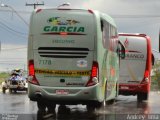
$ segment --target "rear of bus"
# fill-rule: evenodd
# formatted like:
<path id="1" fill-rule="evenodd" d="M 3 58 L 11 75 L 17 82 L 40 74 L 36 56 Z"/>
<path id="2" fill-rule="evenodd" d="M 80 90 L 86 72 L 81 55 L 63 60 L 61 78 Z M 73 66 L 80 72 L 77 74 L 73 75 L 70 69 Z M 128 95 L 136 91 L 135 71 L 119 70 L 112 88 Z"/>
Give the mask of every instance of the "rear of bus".
<path id="1" fill-rule="evenodd" d="M 98 64 L 96 61 L 96 38 L 97 36 L 96 31 L 96 27 L 97 22 L 100 24 L 100 21 L 97 21 L 93 12 L 89 10 L 67 9 L 39 9 L 32 13 L 30 25 L 29 41 L 28 46 L 28 57 L 29 79 L 29 90 L 28 95 L 30 99 L 34 101 L 38 101 L 39 99 L 50 100 L 56 103 L 70 104 L 74 104 L 82 103 L 86 104 L 91 101 L 102 101 L 99 96 L 101 95 L 96 91 L 99 91 L 98 74 Z"/>
<path id="2" fill-rule="evenodd" d="M 151 70 L 151 43 L 150 39 L 147 35 L 143 34 L 128 34 L 122 33 L 124 34 L 119 34 L 119 40 L 124 44 L 126 51 L 125 50 L 126 54 L 125 59 L 121 59 L 120 62 L 120 79 L 119 84 L 120 82 L 119 89 L 119 94 L 126 95 L 137 95 L 137 100 L 147 100 L 150 89 L 151 80 L 150 76 Z"/>

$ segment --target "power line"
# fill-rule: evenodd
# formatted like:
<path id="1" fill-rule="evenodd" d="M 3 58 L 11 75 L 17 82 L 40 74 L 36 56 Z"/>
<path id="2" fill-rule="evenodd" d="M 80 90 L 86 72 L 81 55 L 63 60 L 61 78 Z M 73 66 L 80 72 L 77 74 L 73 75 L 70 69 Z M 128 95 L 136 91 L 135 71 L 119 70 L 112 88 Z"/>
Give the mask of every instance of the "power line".
<path id="1" fill-rule="evenodd" d="M 2 29 L 3 27 L 3 30 L 7 30 L 6 31 L 15 35 L 15 33 L 18 37 L 27 38 L 27 34 L 25 33 L 20 32 L 13 29 L 8 26 L 0 21 L 0 25 Z"/>
<path id="2" fill-rule="evenodd" d="M 17 24 L 16 26 L 14 22 L 16 21 L 8 20 L 7 18 L 7 21 L 4 17 L 4 20 L 1 16 L 0 20 L 1 22 L 6 24 L 10 27 L 13 28 L 17 28 Z M 24 29 L 24 27 L 22 26 L 18 26 L 19 31 L 20 29 Z M 25 32 L 24 34 L 26 34 Z M 11 19 L 12 19 L 12 18 L 11 17 Z M 25 27 L 25 29 L 26 29 L 26 28 Z M 28 28 L 27 27 L 27 29 L 28 29 Z"/>
<path id="3" fill-rule="evenodd" d="M 18 13 L 25 14 L 31 14 L 33 12 L 31 11 L 21 11 L 17 10 Z M 0 12 L 14 12 L 12 10 L 8 10 L 0 9 Z"/>
<path id="4" fill-rule="evenodd" d="M 15 30 L 11 28 L 2 22 L 0 20 L 0 24 L 4 26 L 8 29 L 16 33 L 23 35 L 27 35 L 27 33 L 23 33 Z"/>
<path id="5" fill-rule="evenodd" d="M 28 26 L 29 25 L 23 17 L 15 10 L 12 6 L 4 4 L 1 4 L 1 7 L 5 7 L 9 8 L 22 20 L 25 24 L 26 25 Z"/>

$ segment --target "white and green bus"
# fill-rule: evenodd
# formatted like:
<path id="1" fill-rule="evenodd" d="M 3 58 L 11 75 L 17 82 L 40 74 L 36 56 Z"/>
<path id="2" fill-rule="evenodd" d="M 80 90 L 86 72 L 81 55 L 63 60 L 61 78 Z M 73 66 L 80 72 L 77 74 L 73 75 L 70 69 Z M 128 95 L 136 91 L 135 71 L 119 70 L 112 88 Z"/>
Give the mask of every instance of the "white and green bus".
<path id="1" fill-rule="evenodd" d="M 117 88 L 118 84 L 119 70 L 119 56 L 124 56 L 121 55 L 124 48 L 118 41 L 117 27 L 113 19 L 109 16 L 105 14 L 101 13 L 97 11 L 81 9 L 72 9 L 55 8 L 51 9 L 38 9 L 33 12 L 31 16 L 30 23 L 30 27 L 28 45 L 28 60 L 29 82 L 28 95 L 31 101 L 37 101 L 37 105 L 40 110 L 44 110 L 47 106 L 48 109 L 54 111 L 56 104 L 65 105 L 73 105 L 78 104 L 87 105 L 87 109 L 94 109 L 99 107 L 106 101 L 114 99 L 118 94 Z"/>

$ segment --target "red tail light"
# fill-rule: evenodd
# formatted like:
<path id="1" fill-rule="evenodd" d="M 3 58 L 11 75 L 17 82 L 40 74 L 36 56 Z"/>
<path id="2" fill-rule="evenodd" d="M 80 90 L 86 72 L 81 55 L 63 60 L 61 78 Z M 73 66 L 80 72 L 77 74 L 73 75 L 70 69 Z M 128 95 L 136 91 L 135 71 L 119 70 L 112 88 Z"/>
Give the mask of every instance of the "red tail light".
<path id="1" fill-rule="evenodd" d="M 144 74 L 144 77 L 149 77 L 149 71 L 147 69 Z"/>
<path id="2" fill-rule="evenodd" d="M 29 65 L 28 63 L 29 67 L 28 65 L 29 71 L 29 75 L 28 82 L 32 83 L 33 84 L 39 85 L 39 83 L 36 78 L 35 75 L 34 64 L 34 60 L 29 60 Z"/>
<path id="3" fill-rule="evenodd" d="M 98 64 L 94 62 L 92 68 L 92 72 L 91 77 L 94 78 L 92 77 L 97 77 L 98 71 Z"/>
<path id="4" fill-rule="evenodd" d="M 143 84 L 148 83 L 149 83 L 149 79 L 151 78 L 149 78 L 150 74 L 149 76 L 149 71 L 147 69 L 144 74 L 144 78 L 142 82 Z"/>
<path id="5" fill-rule="evenodd" d="M 34 66 L 34 62 L 35 61 L 31 60 L 29 62 L 29 76 L 34 76 L 35 75 Z"/>
<path id="6" fill-rule="evenodd" d="M 98 79 L 98 73 L 99 75 L 98 71 L 99 73 L 98 68 L 98 63 L 94 61 L 92 67 L 90 79 L 88 82 L 86 86 L 92 86 L 98 83 L 99 82 Z"/>

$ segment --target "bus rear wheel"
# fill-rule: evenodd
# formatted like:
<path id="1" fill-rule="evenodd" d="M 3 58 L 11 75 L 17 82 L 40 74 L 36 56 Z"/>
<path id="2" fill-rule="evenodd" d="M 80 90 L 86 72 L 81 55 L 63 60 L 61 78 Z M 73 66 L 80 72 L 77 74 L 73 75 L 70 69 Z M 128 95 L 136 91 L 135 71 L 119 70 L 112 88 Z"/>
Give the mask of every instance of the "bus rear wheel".
<path id="1" fill-rule="evenodd" d="M 86 107 L 87 107 L 87 111 L 90 112 L 94 112 L 96 107 L 94 104 L 87 104 Z"/>
<path id="2" fill-rule="evenodd" d="M 137 100 L 139 101 L 148 100 L 149 94 L 150 93 L 138 93 L 137 96 Z"/>
<path id="3" fill-rule="evenodd" d="M 37 103 L 38 111 L 43 113 L 44 112 L 46 111 L 46 106 L 44 102 L 42 101 L 37 101 Z"/>
<path id="4" fill-rule="evenodd" d="M 97 109 L 99 109 L 103 106 L 103 102 L 95 102 L 92 104 L 87 104 L 87 111 L 89 112 L 93 112 Z"/>

